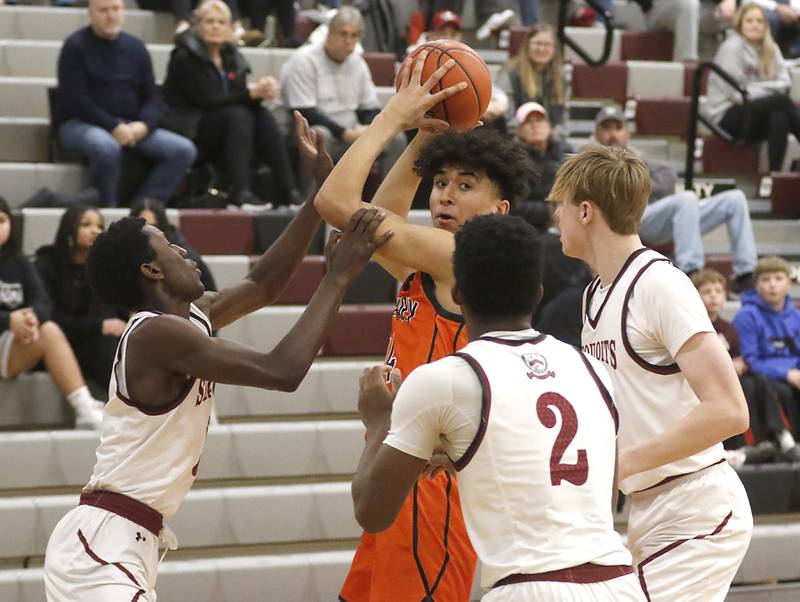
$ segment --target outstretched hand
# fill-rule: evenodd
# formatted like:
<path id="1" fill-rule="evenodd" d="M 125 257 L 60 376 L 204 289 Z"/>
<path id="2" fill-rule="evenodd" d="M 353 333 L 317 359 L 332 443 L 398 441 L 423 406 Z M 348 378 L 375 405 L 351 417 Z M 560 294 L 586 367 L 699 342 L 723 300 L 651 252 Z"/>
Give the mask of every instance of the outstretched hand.
<path id="1" fill-rule="evenodd" d="M 325 255 L 329 271 L 344 276 L 350 283 L 358 276 L 376 250 L 393 236 L 393 232 L 389 230 L 379 237 L 375 235 L 377 228 L 385 218 L 385 214 L 374 208 L 369 209 L 362 207 L 353 214 L 343 232 L 334 230 L 331 234 L 325 248 Z"/>
<path id="2" fill-rule="evenodd" d="M 456 64 L 452 58 L 446 62 L 430 75 L 425 82 L 421 82 L 423 67 L 428 54 L 428 50 L 424 50 L 418 54 L 413 63 L 408 60 L 403 64 L 399 89 L 395 96 L 391 98 L 383 110 L 383 114 L 402 130 L 418 129 L 440 132 L 449 128 L 449 124 L 442 120 L 429 117 L 428 113 L 435 105 L 466 88 L 466 82 L 460 82 L 433 94 L 431 92 L 448 71 Z"/>
<path id="3" fill-rule="evenodd" d="M 299 111 L 294 110 L 293 115 L 295 126 L 295 136 L 299 152 L 304 165 L 313 175 L 318 186 L 321 186 L 324 181 L 333 169 L 333 160 L 325 148 L 323 132 L 310 126 L 308 122 Z"/>

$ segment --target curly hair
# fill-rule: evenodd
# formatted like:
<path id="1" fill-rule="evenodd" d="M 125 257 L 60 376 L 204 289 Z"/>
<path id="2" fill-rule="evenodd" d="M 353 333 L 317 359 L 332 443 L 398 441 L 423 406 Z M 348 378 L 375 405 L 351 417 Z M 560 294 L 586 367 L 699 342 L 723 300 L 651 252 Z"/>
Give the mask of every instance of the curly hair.
<path id="1" fill-rule="evenodd" d="M 453 261 L 456 284 L 466 306 L 481 316 L 495 318 L 514 318 L 531 316 L 538 300 L 543 268 L 543 249 L 541 240 L 536 230 L 521 218 L 515 216 L 496 214 L 475 216 L 465 223 L 455 234 L 455 249 Z"/>
<path id="2" fill-rule="evenodd" d="M 112 224 L 105 233 L 100 234 L 90 249 L 87 262 L 89 282 L 99 299 L 107 306 L 127 312 L 141 308 L 145 301 L 145 297 L 141 282 L 140 269 L 142 264 L 154 260 L 156 255 L 148 237 L 143 230 L 146 223 L 142 218 L 126 217 Z"/>
<path id="3" fill-rule="evenodd" d="M 515 202 L 525 198 L 530 183 L 537 173 L 526 150 L 512 140 L 489 128 L 477 128 L 472 130 L 456 132 L 448 132 L 434 139 L 424 148 L 415 162 L 414 168 L 417 175 L 423 178 L 431 178 L 443 168 L 455 166 L 469 168 L 486 173 L 488 177 L 499 189 L 503 197 L 513 206 Z"/>

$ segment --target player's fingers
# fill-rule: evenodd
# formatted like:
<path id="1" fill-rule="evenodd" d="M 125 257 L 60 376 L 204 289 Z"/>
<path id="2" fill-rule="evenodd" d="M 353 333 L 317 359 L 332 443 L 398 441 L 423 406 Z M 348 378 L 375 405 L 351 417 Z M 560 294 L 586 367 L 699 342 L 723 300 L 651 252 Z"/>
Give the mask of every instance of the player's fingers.
<path id="1" fill-rule="evenodd" d="M 391 387 L 393 392 L 397 392 L 400 387 L 402 383 L 402 375 L 399 369 L 396 368 L 391 370 L 389 377 Z"/>
<path id="2" fill-rule="evenodd" d="M 468 84 L 462 81 L 438 92 L 430 96 L 430 106 L 433 106 L 467 88 Z"/>
<path id="3" fill-rule="evenodd" d="M 449 59 L 432 73 L 424 83 L 422 87 L 425 92 L 430 92 L 433 88 L 444 76 L 456 63 L 454 59 Z"/>
<path id="4" fill-rule="evenodd" d="M 404 88 L 408 86 L 410 81 L 413 62 L 413 60 L 407 58 L 404 62 L 402 66 L 401 71 L 400 88 Z"/>
<path id="5" fill-rule="evenodd" d="M 394 236 L 394 232 L 392 230 L 388 230 L 376 240 L 372 241 L 370 244 L 370 249 L 373 251 L 383 245 Z"/>
<path id="6" fill-rule="evenodd" d="M 410 81 L 411 85 L 419 86 L 421 79 L 422 73 L 425 62 L 428 55 L 428 51 L 427 49 L 420 52 L 417 56 L 415 60 L 413 69 Z"/>
<path id="7" fill-rule="evenodd" d="M 361 207 L 352 215 L 348 223 L 347 230 L 349 232 L 355 233 L 359 231 L 360 226 L 361 222 L 364 218 L 368 211 L 365 207 Z"/>
<path id="8" fill-rule="evenodd" d="M 437 133 L 446 131 L 450 127 L 449 123 L 443 120 L 434 118 L 425 118 L 419 125 L 420 129 L 428 131 L 437 132 Z"/>
<path id="9" fill-rule="evenodd" d="M 363 231 L 365 235 L 369 235 L 371 238 L 375 231 L 385 218 L 385 214 L 376 210 L 377 209 L 372 209 L 368 220 L 365 220 L 363 226 Z"/>

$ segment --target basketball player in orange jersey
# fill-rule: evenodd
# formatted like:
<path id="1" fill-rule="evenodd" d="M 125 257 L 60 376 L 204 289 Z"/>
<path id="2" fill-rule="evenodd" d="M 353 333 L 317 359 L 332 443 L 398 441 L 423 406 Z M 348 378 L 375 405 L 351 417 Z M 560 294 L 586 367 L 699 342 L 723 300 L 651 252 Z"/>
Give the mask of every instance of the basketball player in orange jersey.
<path id="1" fill-rule="evenodd" d="M 481 129 L 435 135 L 448 127 L 446 123 L 425 117 L 426 112 L 439 101 L 464 88 L 456 85 L 434 94 L 429 93 L 453 63 L 447 62 L 422 84 L 421 71 L 427 52 L 423 51 L 413 66 L 405 66 L 400 89 L 339 162 L 319 192 L 315 202 L 322 218 L 335 227 L 345 223 L 362 206 L 361 193 L 371 165 L 395 133 L 420 127 L 420 131 L 382 183 L 372 203 L 386 211 L 386 218 L 377 231 L 391 230 L 395 235 L 376 254 L 377 261 L 401 283 L 392 323 L 392 334 L 385 363 L 408 375 L 416 367 L 453 353 L 468 342 L 459 306 L 452 300 L 454 233 L 468 219 L 478 214 L 507 213 L 513 200 L 522 196 L 533 172 L 525 151 L 493 132 Z M 467 602 L 471 590 L 476 559 L 465 529 L 455 481 L 445 472 L 430 480 L 418 480 L 391 528 L 377 535 L 364 534 L 339 597 L 347 602 L 418 602 L 425 599 L 440 602 Z M 421 177 L 433 177 L 430 206 L 434 227 L 411 225 L 406 218 Z"/>
<path id="2" fill-rule="evenodd" d="M 44 574 L 47 599 L 52 602 L 155 602 L 159 542 L 176 547 L 175 537 L 162 521 L 178 510 L 194 481 L 204 446 L 217 382 L 287 391 L 295 391 L 314 359 L 347 288 L 378 246 L 392 235 L 388 232 L 375 239 L 374 233 L 383 216 L 375 209 L 362 209 L 353 216 L 341 237 L 333 236 L 327 247 L 328 270 L 299 320 L 273 351 L 265 352 L 221 338 L 212 338 L 212 332 L 275 300 L 299 264 L 319 225 L 319 217 L 310 202 L 303 206 L 281 236 L 256 263 L 243 283 L 215 293 L 205 293 L 196 266 L 179 246 L 170 244 L 159 230 L 138 218 L 125 218 L 111 225 L 94 243 L 88 261 L 89 277 L 101 301 L 132 313 L 121 339 L 112 373 L 96 464 L 78 504 L 63 517 L 50 536 L 45 557 Z"/>
<path id="3" fill-rule="evenodd" d="M 619 409 L 619 484 L 629 500 L 628 541 L 642 588 L 651 602 L 722 602 L 750 543 L 752 517 L 747 495 L 737 474 L 727 463 L 721 441 L 747 429 L 749 412 L 729 355 L 720 342 L 700 298 L 687 276 L 658 253 L 643 246 L 637 231 L 651 189 L 649 170 L 635 154 L 624 148 L 592 145 L 563 162 L 550 193 L 565 255 L 585 261 L 597 275 L 585 291 L 581 340 L 584 350 L 605 364 L 611 376 Z"/>

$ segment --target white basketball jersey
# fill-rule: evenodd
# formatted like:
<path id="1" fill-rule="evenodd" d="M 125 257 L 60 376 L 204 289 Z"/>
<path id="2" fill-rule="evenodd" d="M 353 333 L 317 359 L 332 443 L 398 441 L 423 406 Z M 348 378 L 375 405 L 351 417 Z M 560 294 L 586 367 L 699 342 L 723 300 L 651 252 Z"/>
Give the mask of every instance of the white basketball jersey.
<path id="1" fill-rule="evenodd" d="M 506 576 L 517 573 L 534 574 L 573 567 L 589 562 L 604 565 L 630 565 L 632 558 L 614 529 L 611 505 L 616 453 L 616 411 L 612 398 L 597 372 L 601 366 L 577 349 L 531 330 L 532 336 L 511 335 L 474 341 L 455 354 L 468 362 L 479 378 L 483 391 L 481 423 L 473 442 L 456 465 L 463 513 L 471 541 L 483 564 L 481 584 L 487 588 Z"/>
<path id="2" fill-rule="evenodd" d="M 109 394 L 110 399 L 105 410 L 100 443 L 96 451 L 97 460 L 91 477 L 83 491 L 108 490 L 123 494 L 146 504 L 166 517 L 176 512 L 194 482 L 205 441 L 214 398 L 215 383 L 187 376 L 184 390 L 175 400 L 158 408 L 143 407 L 130 397 L 126 377 L 126 352 L 129 335 L 146 320 L 161 314 L 143 311 L 132 316 L 120 340 L 110 381 Z M 211 323 L 195 305 L 190 306 L 190 322 L 208 336 L 211 336 Z"/>
<path id="3" fill-rule="evenodd" d="M 660 279 L 640 280 L 643 274 L 657 264 L 662 268 L 668 260 L 657 252 L 643 248 L 633 253 L 610 286 L 601 291 L 599 278 L 595 278 L 586 289 L 584 296 L 582 343 L 584 351 L 605 363 L 614 383 L 615 398 L 620 411 L 619 445 L 622 450 L 659 435 L 692 410 L 700 402 L 669 352 L 663 347 L 656 353 L 648 351 L 648 359 L 642 358 L 642 351 L 635 349 L 630 340 L 631 322 L 629 313 L 631 300 L 644 293 L 644 286 L 657 286 L 666 290 L 677 282 L 669 280 L 686 277 L 670 264 L 667 270 L 660 270 Z M 676 462 L 630 476 L 620 483 L 620 489 L 627 494 L 650 487 L 670 477 L 694 472 L 715 463 L 725 456 L 722 444 L 717 444 L 704 451 Z"/>

